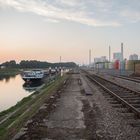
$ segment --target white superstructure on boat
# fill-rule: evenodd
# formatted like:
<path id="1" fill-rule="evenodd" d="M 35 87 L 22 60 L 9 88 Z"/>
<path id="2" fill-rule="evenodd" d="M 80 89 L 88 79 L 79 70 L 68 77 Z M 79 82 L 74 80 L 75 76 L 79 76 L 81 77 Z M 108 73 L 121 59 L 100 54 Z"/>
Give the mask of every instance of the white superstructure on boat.
<path id="1" fill-rule="evenodd" d="M 42 70 L 33 70 L 29 71 L 24 71 L 22 75 L 22 79 L 26 81 L 31 81 L 42 80 L 44 76 L 44 71 Z"/>

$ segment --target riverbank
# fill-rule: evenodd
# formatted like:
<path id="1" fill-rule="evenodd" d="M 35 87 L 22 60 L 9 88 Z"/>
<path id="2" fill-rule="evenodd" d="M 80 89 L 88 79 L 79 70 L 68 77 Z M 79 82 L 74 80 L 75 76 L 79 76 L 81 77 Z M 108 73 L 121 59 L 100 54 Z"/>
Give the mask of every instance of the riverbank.
<path id="1" fill-rule="evenodd" d="M 67 140 L 76 140 L 85 139 L 86 137 L 86 127 L 84 121 L 84 115 L 82 110 L 83 106 L 82 102 L 83 98 L 85 98 L 81 93 L 81 88 L 79 82 L 80 75 L 73 72 L 75 74 L 69 74 L 70 76 L 68 80 L 65 83 L 60 89 L 60 90 L 54 93 L 49 100 L 46 100 L 44 104 L 42 106 L 36 113 L 21 130 L 14 138 L 13 140 Z"/>
<path id="2" fill-rule="evenodd" d="M 5 69 L 0 69 L 0 77 L 4 77 L 2 78 L 10 76 L 14 76 L 20 73 L 20 69 L 10 68 L 3 68 Z"/>
<path id="3" fill-rule="evenodd" d="M 66 79 L 67 77 L 67 75 L 66 75 L 62 77 L 59 76 L 55 81 L 51 81 L 50 83 L 45 83 L 45 85 L 38 91 L 37 91 L 29 96 L 23 99 L 13 107 L 12 107 L 9 109 L 0 113 L 0 139 L 7 140 L 9 139 L 18 132 L 19 129 L 23 126 L 25 122 L 33 116 L 38 109 L 43 103 L 45 99 L 49 97 L 53 93 L 61 86 Z"/>

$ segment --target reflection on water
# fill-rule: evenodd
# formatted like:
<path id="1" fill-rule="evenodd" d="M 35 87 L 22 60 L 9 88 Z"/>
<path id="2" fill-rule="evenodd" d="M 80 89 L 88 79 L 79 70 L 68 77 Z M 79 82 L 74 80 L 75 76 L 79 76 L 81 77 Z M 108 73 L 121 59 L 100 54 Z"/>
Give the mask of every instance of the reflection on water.
<path id="1" fill-rule="evenodd" d="M 15 75 L 11 76 L 0 76 L 0 81 L 5 81 L 6 83 L 9 82 L 9 81 L 12 77 L 13 79 L 17 76 Z"/>
<path id="2" fill-rule="evenodd" d="M 10 107 L 14 105 L 23 98 L 28 96 L 35 91 L 38 86 L 36 85 L 34 85 L 34 89 L 30 90 L 26 89 L 26 84 L 25 86 L 23 81 L 20 75 L 15 75 L 17 76 L 7 77 L 0 77 L 0 111 L 2 111 L 9 108 Z M 24 86 L 25 88 L 23 88 L 23 84 Z M 33 86 L 32 84 L 31 86 Z"/>
<path id="3" fill-rule="evenodd" d="M 44 82 L 40 81 L 39 82 L 25 83 L 24 82 L 23 87 L 26 91 L 31 92 L 35 91 L 39 88 L 42 87 L 43 83 Z"/>
<path id="4" fill-rule="evenodd" d="M 42 87 L 43 83 L 43 82 L 32 83 L 28 84 L 23 81 L 21 77 L 21 75 L 18 75 L 14 76 L 10 76 L 4 77 L 0 77 L 0 111 L 6 110 L 7 109 L 14 105 L 25 97 L 29 96 L 31 94 L 39 88 Z M 57 75 L 53 75 L 50 77 L 48 77 L 48 80 L 54 80 Z M 62 75 L 68 71 L 69 70 L 62 70 L 61 72 L 61 76 L 64 76 Z"/>

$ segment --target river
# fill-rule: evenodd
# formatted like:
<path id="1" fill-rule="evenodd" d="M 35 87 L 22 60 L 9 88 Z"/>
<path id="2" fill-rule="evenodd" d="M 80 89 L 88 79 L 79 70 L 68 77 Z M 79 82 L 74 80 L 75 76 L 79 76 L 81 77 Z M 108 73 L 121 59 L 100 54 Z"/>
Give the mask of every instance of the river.
<path id="1" fill-rule="evenodd" d="M 22 79 L 20 75 L 17 75 L 13 77 L 3 78 L 0 79 L 0 112 L 9 108 L 12 106 L 13 106 L 19 101 L 25 97 L 26 97 L 33 93 L 38 85 L 32 85 L 32 89 L 29 85 L 25 85 L 23 80 Z"/>
<path id="2" fill-rule="evenodd" d="M 9 108 L 13 106 L 18 102 L 23 99 L 23 98 L 28 96 L 34 92 L 38 88 L 42 86 L 43 85 L 42 81 L 41 83 L 27 84 L 25 84 L 25 83 L 20 74 L 18 75 L 5 78 L 1 78 L 0 76 L 0 112 Z M 61 76 L 63 76 L 63 74 L 69 71 L 67 68 L 65 71 L 61 70 Z M 54 77 L 55 76 L 51 77 L 54 78 Z"/>

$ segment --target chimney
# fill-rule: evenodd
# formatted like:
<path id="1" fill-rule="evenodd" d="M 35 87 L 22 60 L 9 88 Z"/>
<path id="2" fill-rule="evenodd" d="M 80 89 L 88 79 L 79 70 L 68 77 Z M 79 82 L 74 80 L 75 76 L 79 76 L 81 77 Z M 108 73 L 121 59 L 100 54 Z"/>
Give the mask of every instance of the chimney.
<path id="1" fill-rule="evenodd" d="M 111 47 L 109 45 L 109 62 L 111 62 Z"/>
<path id="2" fill-rule="evenodd" d="M 123 43 L 121 43 L 121 53 L 122 57 L 121 61 L 123 61 L 124 57 L 123 54 L 124 56 L 123 52 L 124 54 L 123 49 Z"/>

